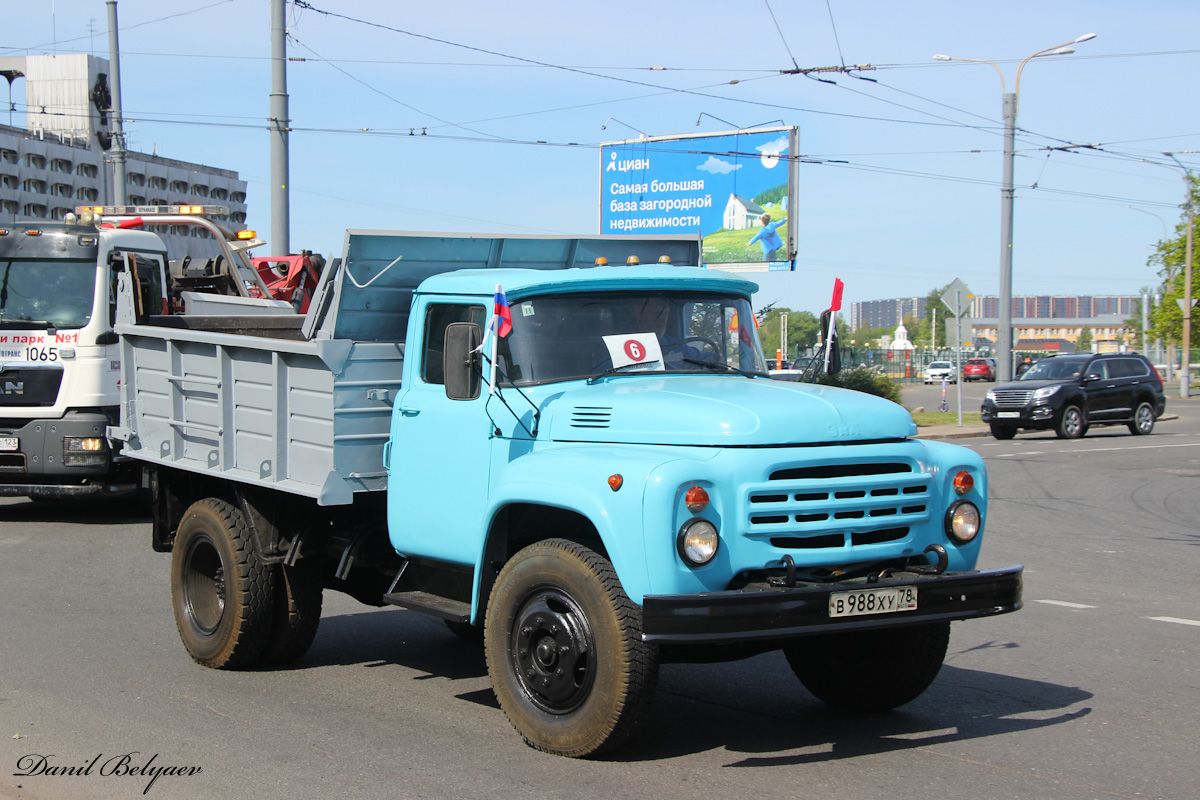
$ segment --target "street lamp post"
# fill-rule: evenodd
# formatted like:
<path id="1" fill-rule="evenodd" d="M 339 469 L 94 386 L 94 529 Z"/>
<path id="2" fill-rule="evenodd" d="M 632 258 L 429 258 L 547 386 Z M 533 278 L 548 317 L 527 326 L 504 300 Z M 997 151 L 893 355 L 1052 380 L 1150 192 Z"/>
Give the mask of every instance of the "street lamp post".
<path id="1" fill-rule="evenodd" d="M 1021 61 L 1016 71 L 1013 93 L 1007 93 L 1003 72 L 995 62 L 985 59 L 961 58 L 935 54 L 934 59 L 942 61 L 962 61 L 992 64 L 1000 76 L 1002 92 L 1002 109 L 1004 124 L 1004 154 L 1001 220 L 1001 246 L 997 349 L 998 374 L 1005 380 L 1012 379 L 1012 261 L 1015 134 L 1020 78 L 1022 70 L 1029 61 L 1037 57 L 1069 54 L 1076 51 L 1068 46 L 1095 38 L 1096 34 L 1088 33 L 1069 42 L 1038 51 Z"/>
<path id="2" fill-rule="evenodd" d="M 1183 170 L 1186 188 L 1186 211 L 1187 219 L 1185 265 L 1185 284 L 1181 308 L 1183 316 L 1183 331 L 1181 345 L 1180 398 L 1188 398 L 1190 394 L 1190 361 L 1191 339 L 1192 303 L 1194 204 L 1192 194 L 1192 178 L 1190 170 L 1181 163 L 1172 152 L 1164 152 L 1163 155 L 1169 157 Z"/>

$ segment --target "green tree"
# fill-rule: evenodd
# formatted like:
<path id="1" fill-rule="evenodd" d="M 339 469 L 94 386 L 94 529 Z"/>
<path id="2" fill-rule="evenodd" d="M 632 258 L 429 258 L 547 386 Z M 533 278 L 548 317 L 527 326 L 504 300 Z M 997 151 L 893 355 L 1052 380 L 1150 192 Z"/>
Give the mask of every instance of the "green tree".
<path id="1" fill-rule="evenodd" d="M 809 311 L 793 311 L 787 308 L 777 308 L 772 305 L 764 309 L 766 313 L 760 313 L 759 321 L 760 325 L 759 336 L 763 346 L 764 354 L 769 360 L 773 360 L 781 342 L 781 315 L 786 312 L 788 332 L 787 340 L 789 352 L 783 355 L 789 361 L 797 346 L 804 348 L 815 346 L 818 337 L 819 319 Z M 839 320 L 839 335 L 846 335 L 843 330 Z"/>
<path id="2" fill-rule="evenodd" d="M 1089 327 L 1083 327 L 1075 343 L 1076 350 L 1080 352 L 1087 352 L 1092 349 L 1093 339 L 1092 332 Z"/>
<path id="3" fill-rule="evenodd" d="M 1159 274 L 1163 279 L 1163 295 L 1161 304 L 1150 311 L 1151 337 L 1162 339 L 1166 342 L 1181 343 L 1183 317 L 1179 302 L 1184 297 L 1187 230 L 1187 212 L 1185 203 L 1181 221 L 1176 228 L 1176 237 L 1159 242 L 1157 250 L 1148 261 L 1150 265 L 1159 267 Z M 1191 347 L 1200 345 L 1200 327 L 1194 315 L 1191 333 Z M 1193 236 L 1192 266 L 1200 262 L 1200 236 Z M 1200 202 L 1200 187 L 1193 178 L 1190 201 L 1194 208 Z M 1197 281 L 1193 279 L 1192 298 L 1196 297 Z M 1140 328 L 1140 321 L 1135 328 Z"/>

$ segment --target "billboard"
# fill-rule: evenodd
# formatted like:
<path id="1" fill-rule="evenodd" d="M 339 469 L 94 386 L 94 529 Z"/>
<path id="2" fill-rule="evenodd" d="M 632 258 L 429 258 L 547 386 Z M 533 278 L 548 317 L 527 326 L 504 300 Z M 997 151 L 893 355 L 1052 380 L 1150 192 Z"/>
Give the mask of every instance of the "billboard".
<path id="1" fill-rule="evenodd" d="M 649 137 L 601 144 L 600 233 L 687 234 L 703 236 L 703 263 L 730 271 L 784 271 L 794 269 L 796 250 L 796 225 L 788 210 L 793 208 L 796 188 L 798 128 L 778 127 L 715 133 Z"/>

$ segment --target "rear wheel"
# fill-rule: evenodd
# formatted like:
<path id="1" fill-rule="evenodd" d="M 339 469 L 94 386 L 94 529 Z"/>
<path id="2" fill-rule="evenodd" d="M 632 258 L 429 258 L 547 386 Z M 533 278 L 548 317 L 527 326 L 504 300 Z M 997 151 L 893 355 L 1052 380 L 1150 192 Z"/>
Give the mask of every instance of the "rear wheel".
<path id="1" fill-rule="evenodd" d="M 1151 433 L 1155 424 L 1155 417 L 1153 407 L 1147 402 L 1143 402 L 1138 404 L 1135 410 L 1133 420 L 1128 425 L 1130 432 L 1134 435 L 1147 435 Z"/>
<path id="2" fill-rule="evenodd" d="M 633 734 L 652 703 L 658 672 L 657 648 L 641 640 L 641 609 L 627 597 L 608 559 L 570 540 L 554 539 L 535 543 L 516 554 L 503 568 L 490 595 L 485 624 L 485 649 L 489 673 L 498 702 L 516 730 L 533 748 L 565 756 L 587 756 L 615 748 Z"/>
<path id="3" fill-rule="evenodd" d="M 993 437 L 999 440 L 1008 440 L 1014 438 L 1017 431 L 1016 426 L 993 423 L 989 426 Z"/>
<path id="4" fill-rule="evenodd" d="M 1077 405 L 1069 405 L 1064 409 L 1056 429 L 1056 433 L 1059 438 L 1070 439 L 1076 439 L 1081 437 L 1087 432 L 1087 425 L 1083 411 Z"/>
<path id="5" fill-rule="evenodd" d="M 184 514 L 174 542 L 171 569 L 171 591 L 177 625 L 184 647 L 196 662 L 215 668 L 236 668 L 250 665 L 262 654 L 269 641 L 274 613 L 273 597 L 275 573 L 271 565 L 262 563 L 255 552 L 244 516 L 234 505 L 214 497 L 195 502 Z"/>
<path id="6" fill-rule="evenodd" d="M 908 703 L 924 692 L 937 676 L 945 656 L 949 640 L 950 622 L 940 622 L 906 627 L 827 634 L 801 638 L 785 648 L 785 655 L 793 671 L 806 688 L 817 698 L 834 707 L 860 711 L 885 711 Z"/>
<path id="7" fill-rule="evenodd" d="M 262 664 L 279 665 L 291 663 L 302 657 L 310 647 L 318 631 L 323 601 L 323 584 L 320 572 L 321 562 L 303 558 L 292 566 L 281 564 L 275 566 L 274 609 L 269 639 L 260 660 Z"/>

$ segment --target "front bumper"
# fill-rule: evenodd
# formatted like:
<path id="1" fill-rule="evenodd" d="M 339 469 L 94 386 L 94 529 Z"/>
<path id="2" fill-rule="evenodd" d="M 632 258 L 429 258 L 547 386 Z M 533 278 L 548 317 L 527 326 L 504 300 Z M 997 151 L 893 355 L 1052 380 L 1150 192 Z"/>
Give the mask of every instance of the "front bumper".
<path id="1" fill-rule="evenodd" d="M 1031 405 L 1016 408 L 1008 407 L 999 408 L 985 403 L 981 408 L 981 421 L 988 424 L 993 423 L 1010 425 L 1021 428 L 1042 429 L 1051 429 L 1058 425 L 1059 409 L 1045 404 Z"/>
<path id="2" fill-rule="evenodd" d="M 1012 612 L 1021 608 L 1023 566 L 1017 565 L 1008 568 L 927 576 L 911 574 L 874 581 L 858 580 L 816 584 L 798 583 L 790 589 L 761 584 L 739 590 L 681 595 L 647 595 L 643 602 L 643 640 L 656 643 L 691 644 L 720 643 L 791 638 L 806 635 L 985 617 Z M 902 586 L 918 588 L 917 608 L 913 610 L 863 616 L 830 618 L 829 599 L 834 592 Z"/>

